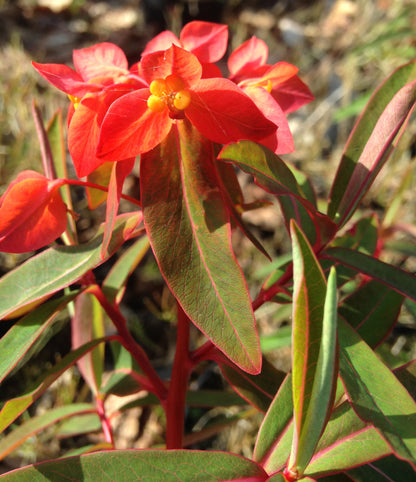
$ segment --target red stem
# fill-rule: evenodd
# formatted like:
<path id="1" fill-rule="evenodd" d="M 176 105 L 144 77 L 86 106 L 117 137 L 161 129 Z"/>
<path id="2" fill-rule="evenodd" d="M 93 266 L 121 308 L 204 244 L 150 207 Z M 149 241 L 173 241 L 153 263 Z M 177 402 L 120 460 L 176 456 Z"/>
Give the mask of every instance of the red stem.
<path id="1" fill-rule="evenodd" d="M 131 354 L 135 359 L 149 380 L 149 390 L 151 391 L 158 397 L 162 404 L 165 402 L 168 392 L 163 382 L 152 366 L 145 352 L 136 342 L 130 332 L 127 328 L 125 319 L 117 306 L 110 303 L 107 299 L 98 285 L 91 285 L 88 289 L 97 299 L 114 324 L 122 340 L 123 345 Z"/>
<path id="2" fill-rule="evenodd" d="M 179 305 L 177 303 L 177 340 L 176 349 L 166 407 L 167 428 L 166 431 L 166 449 L 179 449 L 183 447 L 186 394 L 189 378 L 193 365 L 189 357 L 189 348 L 190 320 Z"/>
<path id="3" fill-rule="evenodd" d="M 104 434 L 106 442 L 107 442 L 112 445 L 113 449 L 114 447 L 114 440 L 112 431 L 109 419 L 107 417 L 105 411 L 103 399 L 99 396 L 97 396 L 96 399 L 96 404 L 97 412 L 99 416 Z"/>

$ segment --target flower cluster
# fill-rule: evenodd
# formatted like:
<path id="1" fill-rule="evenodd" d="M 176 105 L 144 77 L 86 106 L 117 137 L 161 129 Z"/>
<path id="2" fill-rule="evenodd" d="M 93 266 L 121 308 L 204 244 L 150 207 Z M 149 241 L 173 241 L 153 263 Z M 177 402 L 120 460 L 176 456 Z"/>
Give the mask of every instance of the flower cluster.
<path id="1" fill-rule="evenodd" d="M 289 153 L 295 148 L 285 115 L 313 99 L 308 87 L 297 76 L 298 68 L 282 61 L 274 65 L 267 65 L 268 49 L 264 42 L 254 37 L 244 43 L 231 54 L 228 61 L 229 76 L 225 78 L 217 64 L 226 54 L 228 38 L 228 26 L 194 20 L 184 27 L 179 37 L 168 31 L 163 32 L 150 41 L 143 52 L 140 61 L 129 68 L 126 56 L 117 45 L 104 43 L 72 52 L 74 69 L 65 65 L 32 63 L 36 70 L 50 83 L 67 94 L 71 102 L 68 113 L 68 146 L 78 178 L 89 176 L 106 163 L 133 159 L 156 148 L 168 135 L 173 125 L 186 119 L 205 138 L 214 143 L 225 144 L 245 139 L 263 144 L 278 154 Z M 8 193 L 0 208 L 0 216 L 7 203 Z M 8 234 L 0 229 L 0 240 Z M 55 230 L 56 237 L 62 234 Z"/>

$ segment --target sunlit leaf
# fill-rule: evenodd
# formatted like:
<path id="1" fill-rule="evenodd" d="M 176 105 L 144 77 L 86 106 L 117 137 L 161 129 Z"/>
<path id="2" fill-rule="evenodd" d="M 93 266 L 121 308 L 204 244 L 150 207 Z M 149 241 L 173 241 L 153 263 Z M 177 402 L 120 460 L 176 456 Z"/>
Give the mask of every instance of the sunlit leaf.
<path id="1" fill-rule="evenodd" d="M 377 90 L 371 98 L 365 110 L 358 120 L 346 146 L 331 190 L 328 211 L 329 216 L 341 226 L 350 218 L 362 198 L 366 193 L 380 170 L 396 145 L 402 134 L 416 99 L 416 65 L 414 61 L 397 69 Z"/>
<path id="2" fill-rule="evenodd" d="M 95 413 L 95 418 L 99 421 L 98 416 L 95 412 L 95 406 L 86 403 L 82 404 L 73 404 L 48 410 L 40 415 L 32 417 L 2 438 L 0 440 L 0 461 L 23 443 L 24 441 L 45 429 L 67 418 L 82 415 L 86 413 Z"/>
<path id="3" fill-rule="evenodd" d="M 231 248 L 229 216 L 218 185 L 218 179 L 214 161 L 212 143 L 201 137 L 191 124 L 184 122 L 173 126 L 171 132 L 159 148 L 143 156 L 141 160 L 141 191 L 144 220 L 151 244 L 161 271 L 171 290 L 187 315 L 208 338 L 235 363 L 250 373 L 259 373 L 261 361 L 260 347 L 251 302 L 245 280 Z"/>
<path id="4" fill-rule="evenodd" d="M 103 238 L 102 228 L 92 240 L 85 244 L 77 246 L 61 246 L 48 249 L 30 259 L 0 279 L 0 319 L 22 307 L 53 293 L 77 281 L 87 272 L 103 263 L 101 256 L 101 245 Z M 136 227 L 141 221 L 141 213 L 132 213 L 118 216 L 111 240 L 109 252 L 112 253 L 129 238 L 135 234 Z"/>
<path id="5" fill-rule="evenodd" d="M 354 409 L 362 420 L 373 423 L 380 433 L 390 445 L 397 456 L 414 464 L 416 460 L 416 403 L 396 377 L 380 360 L 352 328 L 340 318 L 339 331 L 340 357 L 340 373 Z"/>
<path id="6" fill-rule="evenodd" d="M 294 412 L 294 436 L 291 454 L 288 464 L 288 470 L 295 474 L 302 474 L 313 455 L 315 449 L 330 413 L 334 393 L 336 372 L 335 368 L 337 303 L 336 273 L 332 269 L 328 281 L 328 288 L 320 266 L 308 242 L 296 224 L 292 220 L 291 231 L 292 237 L 294 272 L 293 317 L 293 390 Z"/>

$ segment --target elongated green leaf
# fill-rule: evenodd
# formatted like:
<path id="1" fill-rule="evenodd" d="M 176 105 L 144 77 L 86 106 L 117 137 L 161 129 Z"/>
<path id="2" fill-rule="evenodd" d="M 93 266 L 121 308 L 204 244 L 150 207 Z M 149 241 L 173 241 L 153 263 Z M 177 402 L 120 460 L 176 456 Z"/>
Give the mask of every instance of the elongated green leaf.
<path id="1" fill-rule="evenodd" d="M 31 418 L 15 429 L 0 440 L 0 460 L 1 460 L 8 455 L 26 440 L 30 437 L 36 434 L 50 426 L 66 418 L 84 414 L 87 413 L 97 413 L 94 406 L 90 404 L 85 403 L 83 404 L 73 404 L 49 410 L 41 415 Z M 98 415 L 96 414 L 96 418 L 98 419 Z"/>
<path id="2" fill-rule="evenodd" d="M 238 367 L 234 367 L 224 363 L 219 364 L 221 371 L 232 387 L 242 398 L 262 412 L 266 412 L 270 405 L 280 386 L 285 378 L 286 374 L 273 366 L 267 359 L 263 357 L 262 364 L 262 369 L 260 374 L 254 376 L 241 371 Z"/>
<path id="3" fill-rule="evenodd" d="M 339 307 L 338 312 L 353 327 L 369 346 L 376 347 L 391 331 L 398 318 L 404 298 L 402 295 L 391 289 L 387 286 L 375 280 L 372 280 L 362 285 L 348 297 L 343 302 Z"/>
<path id="4" fill-rule="evenodd" d="M 402 127 L 405 125 L 413 108 L 416 97 L 416 63 L 412 62 L 397 69 L 377 90 L 371 98 L 365 110 L 356 124 L 344 151 L 331 191 L 328 215 L 342 226 L 349 219 L 374 180 L 376 176 L 396 145 L 403 131 Z"/>
<path id="5" fill-rule="evenodd" d="M 77 360 L 99 344 L 107 340 L 107 338 L 101 338 L 93 341 L 71 352 L 63 358 L 51 369 L 41 377 L 34 387 L 21 396 L 8 400 L 3 406 L 0 412 L 0 433 L 8 426 L 41 395 L 45 392 L 48 387 L 67 369 L 77 362 Z"/>
<path id="6" fill-rule="evenodd" d="M 57 316 L 61 311 L 65 309 L 66 305 L 76 297 L 79 291 L 75 291 L 69 295 L 49 301 L 40 306 L 14 324 L 0 340 L 0 384 L 6 376 L 19 370 L 28 360 L 42 349 L 45 345 L 63 326 L 67 320 L 57 320 Z"/>
<path id="7" fill-rule="evenodd" d="M 416 403 L 396 377 L 380 360 L 352 328 L 341 318 L 339 326 L 340 361 L 340 373 L 354 409 L 360 418 L 373 424 L 389 444 L 397 456 L 414 464 L 416 460 Z"/>
<path id="8" fill-rule="evenodd" d="M 325 430 L 316 449 L 315 453 L 304 473 L 312 477 L 317 477 L 323 474 L 333 473 L 363 464 L 371 462 L 392 452 L 389 446 L 372 425 L 364 422 L 357 416 L 347 400 L 337 407 L 333 412 Z"/>
<path id="9" fill-rule="evenodd" d="M 356 251 L 344 248 L 329 248 L 320 256 L 340 263 L 355 270 L 356 271 L 367 275 L 389 286 L 398 292 L 416 301 L 416 279 L 415 275 L 397 267 L 384 262 L 378 259 Z"/>
<path id="10" fill-rule="evenodd" d="M 99 232 L 90 242 L 79 246 L 57 247 L 48 249 L 33 257 L 0 279 L 0 319 L 22 307 L 53 293 L 77 281 L 87 272 L 104 262 L 100 255 L 101 245 L 103 237 L 102 227 Z M 136 227 L 141 221 L 141 213 L 130 213 L 118 216 L 110 245 L 109 252 L 113 253 L 125 240 L 135 234 Z"/>
<path id="11" fill-rule="evenodd" d="M 281 469 L 281 457 L 274 457 L 273 453 L 275 446 L 279 444 L 283 433 L 287 430 L 293 418 L 292 375 L 288 374 L 281 386 L 268 410 L 258 433 L 253 456 L 254 460 L 262 465 L 269 473 Z M 288 445 L 285 460 L 290 456 L 290 447 Z"/>
<path id="12" fill-rule="evenodd" d="M 260 369 L 261 353 L 250 298 L 244 277 L 232 251 L 229 216 L 218 185 L 218 179 L 214 161 L 212 143 L 201 137 L 189 122 L 182 122 L 173 126 L 171 132 L 158 149 L 142 157 L 140 180 L 144 220 L 152 248 L 162 273 L 173 293 L 187 315 L 206 336 L 237 365 L 250 373 L 258 373 Z"/>
<path id="13" fill-rule="evenodd" d="M 294 281 L 293 310 L 293 389 L 294 411 L 294 436 L 291 454 L 287 469 L 294 474 L 302 474 L 313 454 L 331 410 L 336 373 L 335 369 L 337 304 L 336 299 L 336 278 L 334 269 L 330 274 L 327 288 L 322 270 L 309 244 L 297 225 L 292 221 L 291 228 L 293 251 Z"/>
<path id="14" fill-rule="evenodd" d="M 119 302 L 123 296 L 126 284 L 128 279 L 149 249 L 149 242 L 147 236 L 143 235 L 128 248 L 113 265 L 102 284 L 102 289 L 106 297 L 110 303 Z"/>
<path id="15" fill-rule="evenodd" d="M 38 464 L 10 472 L 0 477 L 6 482 L 20 481 L 43 482 L 50 479 L 56 482 L 67 481 L 69 476 L 72 480 L 81 480 L 85 482 L 102 480 L 103 476 L 108 480 L 119 482 L 138 480 L 146 480 L 146 482 L 175 482 L 179 480 L 186 482 L 202 481 L 207 482 L 223 480 L 232 481 L 260 482 L 266 480 L 268 476 L 260 466 L 249 460 L 231 453 L 176 450 L 167 451 L 161 450 L 139 450 L 119 451 L 103 452 Z"/>
<path id="16" fill-rule="evenodd" d="M 313 246 L 321 246 L 335 235 L 335 224 L 326 216 L 318 212 L 314 204 L 309 199 L 311 195 L 310 185 L 305 181 L 304 177 L 294 173 L 281 159 L 270 150 L 263 146 L 249 141 L 239 141 L 239 142 L 225 146 L 219 155 L 219 159 L 232 162 L 244 171 L 254 176 L 256 183 L 265 190 L 277 196 L 285 216 L 286 224 L 289 225 L 290 219 L 295 219 L 307 236 Z M 305 193 L 297 181 L 297 177 L 305 187 Z"/>

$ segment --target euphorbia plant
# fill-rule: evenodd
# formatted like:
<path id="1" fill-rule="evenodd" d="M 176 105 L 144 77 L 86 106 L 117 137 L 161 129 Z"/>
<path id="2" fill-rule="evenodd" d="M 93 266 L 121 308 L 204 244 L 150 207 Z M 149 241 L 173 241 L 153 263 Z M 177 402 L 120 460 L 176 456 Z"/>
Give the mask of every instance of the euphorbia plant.
<path id="1" fill-rule="evenodd" d="M 71 316 L 72 350 L 38 380 L 32 390 L 5 401 L 0 413 L 0 454 L 4 458 L 29 437 L 58 422 L 90 415 L 94 429 L 102 433 L 102 441 L 80 455 L 30 466 L 3 475 L 4 480 L 61 480 L 68 476 L 77 480 L 99 480 L 104 470 L 110 480 L 312 480 L 333 474 L 356 481 L 381 476 L 388 480 L 411 480 L 416 462 L 415 360 L 392 371 L 374 352 L 394 327 L 403 304 L 416 302 L 416 280 L 412 273 L 384 261 L 386 235 L 397 228 L 373 216 L 360 216 L 358 205 L 401 137 L 416 99 L 416 64 L 412 62 L 396 70 L 375 92 L 347 142 L 324 212 L 318 210 L 314 190 L 306 175 L 277 156 L 293 151 L 293 142 L 285 115 L 312 100 L 312 94 L 298 76 L 297 68 L 287 63 L 267 64 L 268 50 L 263 41 L 253 37 L 229 55 L 229 78 L 225 78 L 216 64 L 225 55 L 228 36 L 227 26 L 193 21 L 178 36 L 165 31 L 147 45 L 138 63 L 129 68 L 122 50 L 108 42 L 74 52 L 74 69 L 62 65 L 33 63 L 44 78 L 69 95 L 68 148 L 79 179 L 68 179 L 61 147 L 63 131 L 58 114 L 44 130 L 38 109 L 34 109 L 42 146 L 44 175 L 27 171 L 20 174 L 0 200 L 0 249 L 7 252 L 30 252 L 62 240 L 31 257 L 0 280 L 0 317 L 17 319 L 1 340 L 0 380 L 11 379 L 62 325 L 55 320 L 66 309 Z M 184 433 L 185 407 L 195 405 L 211 407 L 225 403 L 222 392 L 191 391 L 188 385 L 192 372 L 204 361 L 216 362 L 235 394 L 226 403 L 250 404 L 264 415 L 251 459 L 225 452 L 186 450 L 193 438 Z M 127 280 L 137 268 L 150 246 L 164 280 L 177 302 L 177 338 L 171 376 L 162 378 L 129 329 L 121 308 Z M 274 267 L 254 300 L 232 248 L 231 233 L 238 227 L 267 258 L 267 252 L 245 224 L 242 213 L 253 206 L 246 203 L 236 173 L 236 167 L 253 176 L 256 183 L 279 202 L 293 249 L 284 260 L 270 263 Z M 166 416 L 165 449 L 126 451 L 116 449 L 111 418 L 104 401 L 109 394 L 138 396 L 119 410 L 159 402 Z M 266 303 L 292 307 L 292 371 L 287 374 L 275 369 L 261 351 L 254 312 Z M 14 426 L 13 422 L 39 398 L 60 375 L 75 364 L 91 391 L 91 403 L 67 404 Z M 90 208 L 106 201 L 106 220 L 91 241 L 78 244 L 69 185 L 86 186 Z M 123 183 L 138 162 L 141 192 L 132 198 L 122 194 Z M 102 282 L 97 283 L 93 270 L 115 254 L 120 253 Z M 112 349 L 115 370 L 103 381 L 105 343 Z M 194 349 L 189 346 L 191 323 L 205 335 L 206 341 Z M 132 204 L 132 212 L 117 214 L 122 196 Z M 105 333 L 104 312 L 117 329 L 115 335 Z M 199 440 L 213 432 L 200 432 Z"/>

